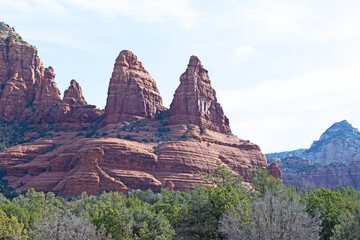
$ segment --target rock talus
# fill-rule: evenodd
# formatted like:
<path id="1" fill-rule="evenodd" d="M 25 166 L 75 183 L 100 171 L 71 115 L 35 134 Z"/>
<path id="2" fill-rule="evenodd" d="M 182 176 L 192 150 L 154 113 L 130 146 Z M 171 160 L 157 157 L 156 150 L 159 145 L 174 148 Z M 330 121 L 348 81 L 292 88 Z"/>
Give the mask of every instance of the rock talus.
<path id="1" fill-rule="evenodd" d="M 173 100 L 170 106 L 169 113 L 170 117 L 169 124 L 186 123 L 190 122 L 212 130 L 224 133 L 230 131 L 229 120 L 224 114 L 222 107 L 217 101 L 215 90 L 211 86 L 211 82 L 206 69 L 202 65 L 199 59 L 195 56 L 191 56 L 187 69 L 180 77 L 180 84 L 176 90 Z"/>

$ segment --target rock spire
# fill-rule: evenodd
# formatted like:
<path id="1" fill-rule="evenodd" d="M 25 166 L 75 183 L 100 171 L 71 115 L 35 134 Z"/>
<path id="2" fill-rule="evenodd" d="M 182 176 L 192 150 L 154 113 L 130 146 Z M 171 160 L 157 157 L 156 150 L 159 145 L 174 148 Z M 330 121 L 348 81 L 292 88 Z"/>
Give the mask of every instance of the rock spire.
<path id="1" fill-rule="evenodd" d="M 88 105 L 83 95 L 82 90 L 79 84 L 75 79 L 71 80 L 69 88 L 64 92 L 63 103 L 71 105 L 81 106 L 84 105 Z"/>
<path id="2" fill-rule="evenodd" d="M 217 101 L 215 90 L 211 86 L 211 82 L 206 69 L 202 65 L 197 56 L 191 56 L 187 69 L 180 77 L 180 84 L 175 92 L 173 100 L 170 106 L 169 115 L 170 115 L 169 124 L 186 123 L 191 122 L 195 124 L 200 125 L 212 130 L 224 133 L 230 131 L 229 122 L 228 118 L 224 115 L 222 107 Z"/>
<path id="3" fill-rule="evenodd" d="M 162 99 L 158 90 L 155 82 L 150 75 L 145 69 L 142 64 L 132 52 L 127 50 L 122 50 L 116 60 L 113 71 L 108 90 L 107 104 L 105 110 L 105 119 L 106 123 L 116 123 L 124 121 L 130 121 L 148 117 L 153 117 L 165 108 L 162 105 Z"/>

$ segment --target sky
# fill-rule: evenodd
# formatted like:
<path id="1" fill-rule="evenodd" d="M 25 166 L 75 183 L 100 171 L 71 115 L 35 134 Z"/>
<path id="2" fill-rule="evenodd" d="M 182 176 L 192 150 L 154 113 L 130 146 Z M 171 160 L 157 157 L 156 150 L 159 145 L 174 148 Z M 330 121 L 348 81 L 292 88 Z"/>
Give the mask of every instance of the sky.
<path id="1" fill-rule="evenodd" d="M 324 131 L 334 123 L 346 119 L 356 128 L 360 128 L 360 1 L 356 0 L 221 0 L 59 0 L 0 0 L 0 20 L 15 28 L 24 40 L 37 47 L 41 59 L 45 67 L 51 66 L 55 69 L 57 85 L 62 93 L 69 85 L 71 79 L 76 79 L 80 84 L 87 102 L 101 108 L 105 107 L 108 86 L 115 60 L 121 50 L 126 49 L 133 51 L 156 82 L 163 99 L 164 105 L 168 107 L 191 55 L 198 56 L 209 74 L 218 99 L 230 121 L 231 131 L 240 138 L 258 144 L 264 153 L 276 152 L 310 147 L 313 140 L 317 140 Z"/>

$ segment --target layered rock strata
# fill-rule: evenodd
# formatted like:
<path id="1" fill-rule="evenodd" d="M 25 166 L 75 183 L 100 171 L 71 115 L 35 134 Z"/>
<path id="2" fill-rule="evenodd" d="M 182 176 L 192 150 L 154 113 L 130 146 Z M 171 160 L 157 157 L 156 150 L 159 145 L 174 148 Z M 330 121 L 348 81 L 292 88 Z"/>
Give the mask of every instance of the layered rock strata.
<path id="1" fill-rule="evenodd" d="M 215 169 L 217 160 L 221 160 L 224 165 L 235 174 L 244 176 L 244 182 L 249 182 L 251 174 L 258 168 L 266 168 L 266 161 L 258 146 L 252 143 L 240 142 L 236 136 L 230 136 L 209 130 L 201 134 L 199 128 L 195 127 L 189 132 L 190 139 L 186 141 L 180 139 L 187 130 L 178 125 L 170 127 L 169 134 L 179 140 L 149 143 L 141 141 L 151 131 L 141 130 L 132 136 L 132 141 L 117 138 L 116 136 L 126 136 L 132 133 L 122 129 L 122 125 L 116 132 L 112 129 L 105 138 L 96 138 L 80 136 L 78 132 L 49 132 L 52 137 L 41 138 L 29 144 L 25 144 L 12 147 L 0 153 L 0 168 L 6 169 L 6 178 L 11 186 L 20 192 L 33 188 L 44 191 L 53 191 L 66 196 L 78 195 L 83 191 L 93 194 L 97 194 L 104 190 L 127 191 L 133 189 L 151 189 L 158 192 L 161 187 L 170 187 L 174 190 L 184 190 L 193 188 L 196 183 L 203 182 L 199 174 L 206 174 Z M 150 136 L 157 137 L 157 132 Z"/>
<path id="2" fill-rule="evenodd" d="M 72 80 L 61 101 L 55 82 L 55 73 L 51 67 L 44 69 L 35 48 L 23 41 L 17 33 L 5 24 L 0 24 L 0 45 L 2 61 L 0 61 L 0 81 L 3 87 L 0 93 L 0 119 L 5 120 L 0 125 L 7 124 L 7 131 L 17 125 L 18 139 L 23 143 L 16 145 L 9 134 L 0 134 L 0 139 L 8 141 L 0 153 L 0 168 L 5 170 L 9 185 L 20 193 L 32 188 L 43 191 L 52 191 L 65 196 L 79 195 L 83 190 L 90 194 L 97 194 L 105 190 L 126 192 L 132 189 L 151 189 L 158 192 L 163 186 L 173 190 L 191 189 L 202 180 L 199 174 L 206 174 L 215 169 L 219 160 L 236 175 L 242 175 L 248 184 L 251 174 L 258 168 L 267 168 L 266 159 L 257 145 L 243 141 L 231 134 L 228 120 L 216 98 L 215 90 L 211 86 L 207 72 L 203 67 L 197 57 L 191 57 L 187 70 L 180 78 L 181 83 L 176 92 L 170 110 L 166 112 L 155 82 L 134 54 L 126 50 L 122 51 L 116 60 L 108 91 L 107 105 L 104 112 L 92 105 L 88 105 L 77 82 Z M 274 176 L 281 178 L 281 170 L 274 163 L 269 169 Z"/>

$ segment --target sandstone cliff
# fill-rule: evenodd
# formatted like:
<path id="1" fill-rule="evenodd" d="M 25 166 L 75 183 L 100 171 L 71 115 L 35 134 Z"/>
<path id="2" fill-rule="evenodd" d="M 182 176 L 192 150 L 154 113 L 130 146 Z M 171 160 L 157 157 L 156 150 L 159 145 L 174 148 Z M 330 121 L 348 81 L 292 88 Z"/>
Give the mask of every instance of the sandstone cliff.
<path id="1" fill-rule="evenodd" d="M 216 168 L 216 161 L 221 160 L 225 166 L 235 174 L 243 175 L 245 183 L 250 181 L 250 176 L 255 169 L 267 167 L 266 159 L 256 144 L 242 141 L 230 133 L 229 123 L 217 101 L 215 91 L 211 86 L 207 72 L 196 57 L 191 57 L 187 70 L 180 78 L 181 83 L 175 94 L 171 109 L 166 113 L 155 82 L 134 54 L 126 50 L 122 51 L 116 60 L 108 91 L 107 105 L 104 112 L 86 102 L 79 84 L 73 79 L 61 100 L 59 91 L 56 86 L 54 70 L 50 67 L 44 70 L 35 48 L 25 42 L 8 25 L 2 24 L 0 48 L 3 56 L 0 67 L 0 81 L 5 87 L 1 89 L 0 102 L 0 137 L 5 144 L 0 149 L 0 168 L 5 170 L 9 185 L 19 192 L 32 188 L 43 191 L 53 191 L 62 195 L 77 195 L 84 191 L 90 194 L 97 194 L 105 190 L 109 190 L 125 192 L 132 189 L 151 189 L 157 192 L 162 186 L 175 190 L 192 189 L 195 184 L 201 181 L 200 174 L 205 174 Z M 276 163 L 268 168 L 274 176 L 281 178 L 281 171 Z"/>

